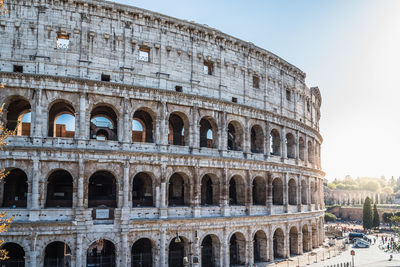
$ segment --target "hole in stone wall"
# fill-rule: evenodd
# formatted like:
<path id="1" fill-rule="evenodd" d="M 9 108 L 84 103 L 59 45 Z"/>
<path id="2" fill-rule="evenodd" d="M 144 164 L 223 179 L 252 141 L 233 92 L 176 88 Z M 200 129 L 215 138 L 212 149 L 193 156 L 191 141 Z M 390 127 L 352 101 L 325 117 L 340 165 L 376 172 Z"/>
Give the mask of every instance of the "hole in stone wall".
<path id="1" fill-rule="evenodd" d="M 22 73 L 23 71 L 23 66 L 19 65 L 13 65 L 13 72 Z"/>
<path id="2" fill-rule="evenodd" d="M 183 90 L 182 86 L 175 86 L 175 90 L 178 92 L 182 92 Z"/>
<path id="3" fill-rule="evenodd" d="M 110 80 L 110 75 L 105 74 L 101 74 L 101 81 L 104 81 L 109 82 Z"/>

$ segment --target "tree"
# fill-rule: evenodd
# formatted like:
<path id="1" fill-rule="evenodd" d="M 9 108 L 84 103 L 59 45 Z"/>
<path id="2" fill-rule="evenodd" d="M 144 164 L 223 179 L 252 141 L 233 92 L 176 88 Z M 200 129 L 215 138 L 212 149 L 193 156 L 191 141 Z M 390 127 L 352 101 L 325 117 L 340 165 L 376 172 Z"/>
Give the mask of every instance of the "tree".
<path id="1" fill-rule="evenodd" d="M 373 216 L 371 203 L 371 199 L 368 197 L 366 197 L 363 207 L 363 228 L 366 229 L 371 229 L 373 224 Z"/>
<path id="2" fill-rule="evenodd" d="M 392 220 L 391 222 L 391 217 L 392 217 L 395 215 L 391 212 L 384 212 L 382 215 L 382 219 L 384 223 L 385 223 L 391 224 Z"/>
<path id="3" fill-rule="evenodd" d="M 337 219 L 337 218 L 334 214 L 327 212 L 325 212 L 325 214 L 324 218 L 326 222 L 332 221 L 336 221 Z"/>
<path id="4" fill-rule="evenodd" d="M 377 210 L 377 206 L 375 202 L 373 210 L 373 220 L 372 227 L 375 228 L 379 228 L 380 224 L 380 219 L 379 214 Z"/>

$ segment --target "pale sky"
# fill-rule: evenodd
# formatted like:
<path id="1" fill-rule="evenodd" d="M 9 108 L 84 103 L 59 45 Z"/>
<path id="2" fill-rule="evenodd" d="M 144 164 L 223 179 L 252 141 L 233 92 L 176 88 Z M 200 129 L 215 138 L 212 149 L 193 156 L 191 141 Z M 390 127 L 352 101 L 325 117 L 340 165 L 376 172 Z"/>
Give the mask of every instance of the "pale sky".
<path id="1" fill-rule="evenodd" d="M 181 0 L 141 0 L 137 1 L 117 0 L 116 2 L 132 5 L 164 14 L 205 24 L 246 41 L 249 41 L 278 55 L 307 73 L 306 83 L 309 87 L 316 86 L 320 88 L 323 100 L 322 104 L 320 130 L 324 138 L 322 149 L 322 166 L 327 179 L 342 178 L 347 174 L 354 176 L 400 176 L 400 107 L 399 103 L 400 97 L 400 1 L 392 0 L 339 0 L 335 1 L 305 0 L 254 0 L 250 1 L 228 0 L 203 0 L 199 1 Z"/>

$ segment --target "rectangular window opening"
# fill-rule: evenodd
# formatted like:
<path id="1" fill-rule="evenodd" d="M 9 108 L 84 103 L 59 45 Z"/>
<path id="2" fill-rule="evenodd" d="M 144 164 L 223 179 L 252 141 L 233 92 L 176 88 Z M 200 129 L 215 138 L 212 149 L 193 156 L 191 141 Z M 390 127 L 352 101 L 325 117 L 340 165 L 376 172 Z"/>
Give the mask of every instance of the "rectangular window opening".
<path id="1" fill-rule="evenodd" d="M 69 36 L 64 34 L 57 34 L 57 49 L 63 50 L 67 50 L 69 46 Z"/>
<path id="2" fill-rule="evenodd" d="M 176 93 L 177 92 L 182 92 L 183 89 L 182 86 L 175 86 Z"/>
<path id="3" fill-rule="evenodd" d="M 259 89 L 259 80 L 260 80 L 258 76 L 254 75 L 253 76 L 253 87 Z"/>
<path id="4" fill-rule="evenodd" d="M 139 50 L 139 60 L 141 61 L 150 62 L 150 48 L 146 47 L 140 47 Z"/>
<path id="5" fill-rule="evenodd" d="M 110 75 L 105 74 L 101 74 L 101 81 L 111 82 L 110 81 Z"/>
<path id="6" fill-rule="evenodd" d="M 238 99 L 236 97 L 232 97 L 232 101 L 233 103 L 237 103 Z"/>
<path id="7" fill-rule="evenodd" d="M 209 61 L 204 61 L 204 74 L 211 75 L 213 74 L 213 69 L 214 65 L 213 62 Z"/>
<path id="8" fill-rule="evenodd" d="M 15 72 L 22 73 L 23 71 L 23 66 L 19 65 L 13 65 L 13 72 Z"/>
<path id="9" fill-rule="evenodd" d="M 289 101 L 291 101 L 291 91 L 290 90 L 286 90 L 286 99 Z"/>

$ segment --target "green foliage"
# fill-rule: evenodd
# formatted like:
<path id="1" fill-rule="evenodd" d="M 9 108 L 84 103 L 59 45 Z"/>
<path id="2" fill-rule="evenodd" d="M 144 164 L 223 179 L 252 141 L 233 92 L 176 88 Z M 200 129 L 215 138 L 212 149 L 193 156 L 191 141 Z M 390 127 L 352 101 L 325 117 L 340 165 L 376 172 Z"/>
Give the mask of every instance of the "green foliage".
<path id="1" fill-rule="evenodd" d="M 394 215 L 392 212 L 384 212 L 382 215 L 382 219 L 384 223 L 390 223 L 392 222 L 391 219 Z"/>
<path id="2" fill-rule="evenodd" d="M 371 203 L 371 199 L 368 197 L 366 197 L 363 207 L 363 228 L 366 229 L 371 229 L 373 225 L 373 216 Z"/>
<path id="3" fill-rule="evenodd" d="M 375 228 L 379 228 L 380 224 L 380 220 L 379 213 L 378 214 L 376 203 L 374 204 L 373 213 L 373 218 L 372 227 Z"/>
<path id="4" fill-rule="evenodd" d="M 335 221 L 337 220 L 337 218 L 334 214 L 327 212 L 325 212 L 325 214 L 324 218 L 326 222 Z"/>
<path id="5" fill-rule="evenodd" d="M 348 175 L 342 180 L 339 180 L 335 178 L 333 182 L 328 184 L 328 187 L 332 189 L 347 190 L 366 190 L 374 192 L 384 192 L 388 194 L 393 194 L 393 188 L 395 188 L 398 183 L 400 191 L 400 178 L 396 181 L 392 180 L 388 183 L 384 177 L 379 178 L 367 177 L 358 177 L 355 179 Z"/>
<path id="6" fill-rule="evenodd" d="M 336 189 L 336 184 L 332 183 L 328 183 L 327 187 L 328 185 L 328 188 L 332 189 Z"/>

